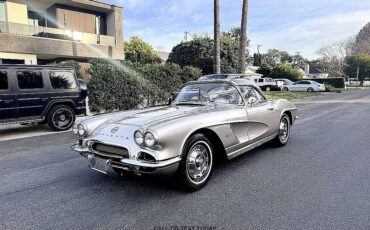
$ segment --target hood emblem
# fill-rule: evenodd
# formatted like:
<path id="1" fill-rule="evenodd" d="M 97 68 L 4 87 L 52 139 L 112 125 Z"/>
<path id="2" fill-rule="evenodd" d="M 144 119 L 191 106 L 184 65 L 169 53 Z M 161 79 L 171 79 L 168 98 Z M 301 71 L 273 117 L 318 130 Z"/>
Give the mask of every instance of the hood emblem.
<path id="1" fill-rule="evenodd" d="M 111 129 L 111 133 L 116 133 L 119 129 L 118 125 L 117 127 L 115 127 Z"/>

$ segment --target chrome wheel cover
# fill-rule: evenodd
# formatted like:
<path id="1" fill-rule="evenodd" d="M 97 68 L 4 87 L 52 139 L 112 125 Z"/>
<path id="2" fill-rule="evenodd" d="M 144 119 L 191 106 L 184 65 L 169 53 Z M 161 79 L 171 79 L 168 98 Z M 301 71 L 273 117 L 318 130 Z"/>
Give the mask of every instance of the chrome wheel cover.
<path id="1" fill-rule="evenodd" d="M 198 184 L 203 183 L 208 177 L 211 171 L 212 165 L 212 155 L 210 146 L 205 142 L 203 141 L 198 141 L 191 147 L 187 156 L 186 163 L 186 173 L 188 177 L 193 183 Z"/>
<path id="2" fill-rule="evenodd" d="M 55 112 L 52 117 L 52 121 L 55 126 L 59 128 L 65 128 L 70 126 L 73 122 L 73 114 L 69 109 L 63 108 L 61 108 L 56 111 Z"/>
<path id="3" fill-rule="evenodd" d="M 288 141 L 290 132 L 289 127 L 289 122 L 287 118 L 285 117 L 284 116 L 281 120 L 279 127 L 279 131 L 278 133 L 279 139 L 282 143 L 286 143 Z"/>

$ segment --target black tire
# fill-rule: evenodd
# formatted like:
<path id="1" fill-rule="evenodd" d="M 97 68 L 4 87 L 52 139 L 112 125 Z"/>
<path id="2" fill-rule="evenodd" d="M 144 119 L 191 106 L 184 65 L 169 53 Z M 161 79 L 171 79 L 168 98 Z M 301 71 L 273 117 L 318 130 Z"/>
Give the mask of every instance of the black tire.
<path id="1" fill-rule="evenodd" d="M 270 86 L 266 86 L 265 89 L 265 91 L 269 92 L 270 90 L 271 92 L 271 87 Z"/>
<path id="2" fill-rule="evenodd" d="M 314 92 L 314 89 L 310 87 L 307 89 L 307 92 Z"/>
<path id="3" fill-rule="evenodd" d="M 76 117 L 75 112 L 70 106 L 64 105 L 57 105 L 53 107 L 52 107 L 48 113 L 46 118 L 48 126 L 53 130 L 56 131 L 64 131 L 70 129 L 75 121 Z"/>
<path id="4" fill-rule="evenodd" d="M 182 184 L 187 190 L 192 191 L 196 191 L 202 188 L 206 185 L 210 178 L 212 173 L 213 165 L 213 149 L 211 143 L 205 135 L 201 134 L 195 134 L 188 139 L 185 144 L 183 150 L 182 155 L 182 159 L 180 162 L 177 174 Z M 200 177 L 195 179 L 193 174 L 200 168 L 202 168 L 202 173 L 199 173 Z M 200 152 L 203 154 L 199 154 L 199 150 L 203 150 Z M 191 165 L 193 165 L 193 170 L 191 170 Z M 199 147 L 198 151 L 194 151 Z M 207 151 L 204 153 L 202 152 Z M 199 159 L 199 161 L 196 160 Z"/>
<path id="5" fill-rule="evenodd" d="M 284 87 L 282 90 L 282 91 L 287 92 L 289 91 L 289 88 L 288 87 Z"/>
<path id="6" fill-rule="evenodd" d="M 279 147 L 283 146 L 287 144 L 289 140 L 291 131 L 291 125 L 289 116 L 287 114 L 283 114 L 283 115 L 280 120 L 279 125 L 278 133 L 274 140 L 273 141 L 274 144 Z M 281 126 L 283 121 L 286 126 L 286 130 Z M 287 133 L 284 133 L 285 132 Z"/>

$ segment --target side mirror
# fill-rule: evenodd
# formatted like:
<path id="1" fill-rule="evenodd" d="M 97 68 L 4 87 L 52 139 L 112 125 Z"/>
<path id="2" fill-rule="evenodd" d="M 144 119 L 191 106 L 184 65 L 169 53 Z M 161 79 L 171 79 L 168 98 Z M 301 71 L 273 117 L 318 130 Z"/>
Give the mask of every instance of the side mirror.
<path id="1" fill-rule="evenodd" d="M 251 106 L 257 102 L 257 98 L 252 96 L 252 97 L 249 98 L 247 102 L 248 105 Z"/>
<path id="2" fill-rule="evenodd" d="M 168 99 L 168 105 L 171 105 L 173 101 L 175 101 L 176 98 L 178 94 L 177 92 L 172 92 L 174 93 L 171 93 L 170 97 Z"/>

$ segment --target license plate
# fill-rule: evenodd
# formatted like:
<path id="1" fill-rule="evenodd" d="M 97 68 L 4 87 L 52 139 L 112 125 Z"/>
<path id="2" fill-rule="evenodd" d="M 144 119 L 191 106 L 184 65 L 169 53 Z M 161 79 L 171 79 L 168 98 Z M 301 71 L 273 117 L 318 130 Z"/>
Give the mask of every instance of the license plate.
<path id="1" fill-rule="evenodd" d="M 94 170 L 108 175 L 113 175 L 111 176 L 117 175 L 117 174 L 110 165 L 110 160 L 101 159 L 96 157 L 92 155 L 89 155 L 88 158 L 88 164 L 90 168 Z"/>

